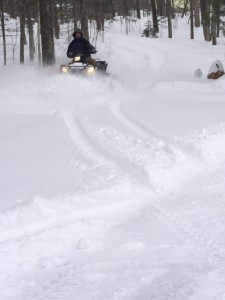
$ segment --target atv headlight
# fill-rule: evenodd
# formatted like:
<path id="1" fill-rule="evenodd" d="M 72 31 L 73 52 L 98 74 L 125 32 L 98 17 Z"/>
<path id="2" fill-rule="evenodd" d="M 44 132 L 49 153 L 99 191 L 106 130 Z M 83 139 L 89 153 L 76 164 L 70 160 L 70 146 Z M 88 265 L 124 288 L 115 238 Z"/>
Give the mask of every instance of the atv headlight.
<path id="1" fill-rule="evenodd" d="M 93 73 L 95 70 L 94 66 L 89 66 L 87 69 L 87 73 Z"/>
<path id="2" fill-rule="evenodd" d="M 61 69 L 62 74 L 63 73 L 67 73 L 69 70 L 69 68 L 65 66 L 62 66 Z"/>
<path id="3" fill-rule="evenodd" d="M 77 62 L 78 62 L 82 59 L 81 58 L 80 56 L 76 56 L 75 58 L 74 56 L 74 61 Z"/>

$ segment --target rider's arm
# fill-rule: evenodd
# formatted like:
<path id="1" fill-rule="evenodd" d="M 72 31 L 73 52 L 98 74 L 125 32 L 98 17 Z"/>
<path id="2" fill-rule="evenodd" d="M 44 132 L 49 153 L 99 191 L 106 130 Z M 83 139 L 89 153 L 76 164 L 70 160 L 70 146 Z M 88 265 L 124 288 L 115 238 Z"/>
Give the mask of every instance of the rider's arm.
<path id="1" fill-rule="evenodd" d="M 92 46 L 86 39 L 85 42 L 85 46 L 89 52 L 91 54 L 95 54 L 97 52 L 94 46 Z"/>
<path id="2" fill-rule="evenodd" d="M 73 58 L 74 55 L 73 50 L 73 42 L 71 42 L 68 47 L 67 53 L 67 57 L 72 58 Z"/>

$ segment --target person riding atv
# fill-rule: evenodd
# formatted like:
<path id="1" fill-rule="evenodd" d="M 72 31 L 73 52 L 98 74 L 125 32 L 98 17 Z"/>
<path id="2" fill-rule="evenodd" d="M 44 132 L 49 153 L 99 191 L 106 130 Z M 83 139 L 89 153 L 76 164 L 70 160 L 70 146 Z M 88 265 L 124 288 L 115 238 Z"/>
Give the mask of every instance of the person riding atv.
<path id="1" fill-rule="evenodd" d="M 66 64 L 62 64 L 60 67 L 60 73 L 81 74 L 88 76 L 92 74 L 103 74 L 108 75 L 108 73 L 106 72 L 108 64 L 107 62 L 98 58 L 94 59 L 90 55 L 97 53 L 95 47 L 90 44 L 88 40 L 84 39 L 82 31 L 78 28 L 73 34 L 74 39 L 69 45 L 67 51 L 67 56 L 73 60 Z"/>
<path id="2" fill-rule="evenodd" d="M 67 52 L 67 56 L 68 58 L 72 58 L 71 64 L 74 63 L 74 57 L 77 55 L 82 55 L 82 62 L 91 65 L 96 66 L 96 61 L 91 56 L 91 54 L 93 54 L 97 53 L 95 47 L 90 44 L 89 41 L 84 38 L 83 39 L 83 34 L 81 30 L 82 29 L 77 28 L 74 32 L 72 36 L 74 37 L 73 41 L 69 44 Z"/>

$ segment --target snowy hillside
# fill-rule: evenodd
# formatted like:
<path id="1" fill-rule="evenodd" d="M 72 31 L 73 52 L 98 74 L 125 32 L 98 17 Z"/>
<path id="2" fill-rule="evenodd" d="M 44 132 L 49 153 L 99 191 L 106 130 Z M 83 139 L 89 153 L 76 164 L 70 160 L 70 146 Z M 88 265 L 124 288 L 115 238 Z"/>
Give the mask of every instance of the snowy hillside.
<path id="1" fill-rule="evenodd" d="M 207 72 L 212 62 L 217 58 L 224 63 L 224 39 L 216 47 L 204 42 L 199 28 L 195 40 L 188 39 L 187 20 L 178 20 L 173 40 L 168 39 L 164 31 L 159 39 L 141 38 L 141 25 L 133 24 L 129 35 L 125 35 L 119 21 L 108 25 L 104 42 L 97 44 L 98 52 L 95 56 L 108 61 L 109 76 L 89 78 L 58 74 L 59 65 L 67 61 L 65 53 L 67 45 L 62 39 L 57 46 L 57 67 L 50 69 L 41 69 L 27 64 L 23 67 L 16 65 L 1 67 L 0 80 L 1 99 L 0 105 L 0 272 L 1 300 L 160 300 L 225 300 L 225 229 L 224 225 L 225 207 L 225 76 L 213 82 L 207 79 Z M 194 73 L 199 67 L 204 75 L 199 78 L 194 77 Z"/>

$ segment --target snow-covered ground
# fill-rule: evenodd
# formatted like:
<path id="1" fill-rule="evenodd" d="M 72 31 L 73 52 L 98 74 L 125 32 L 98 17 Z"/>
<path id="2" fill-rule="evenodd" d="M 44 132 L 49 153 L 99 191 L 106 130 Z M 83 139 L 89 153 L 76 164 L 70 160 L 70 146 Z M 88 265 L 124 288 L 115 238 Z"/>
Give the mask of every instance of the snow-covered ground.
<path id="1" fill-rule="evenodd" d="M 154 300 L 225 300 L 225 184 L 225 76 L 213 82 L 207 79 L 207 72 L 212 62 L 217 58 L 224 62 L 225 47 L 222 38 L 218 47 L 204 42 L 199 28 L 195 40 L 189 40 L 187 20 L 178 20 L 173 40 L 167 39 L 166 32 L 161 32 L 161 39 L 149 39 L 140 37 L 140 26 L 136 23 L 132 24 L 130 33 L 126 36 L 119 22 L 115 22 L 107 27 L 104 43 L 99 43 L 97 57 L 108 60 L 110 76 L 89 78 L 58 74 L 59 64 L 67 60 L 64 51 L 67 46 L 66 42 L 57 44 L 57 67 L 43 70 L 30 65 L 1 67 L 0 80 L 0 141 L 0 272 L 1 300 Z M 199 78 L 194 77 L 194 73 L 199 67 L 204 75 Z"/>

